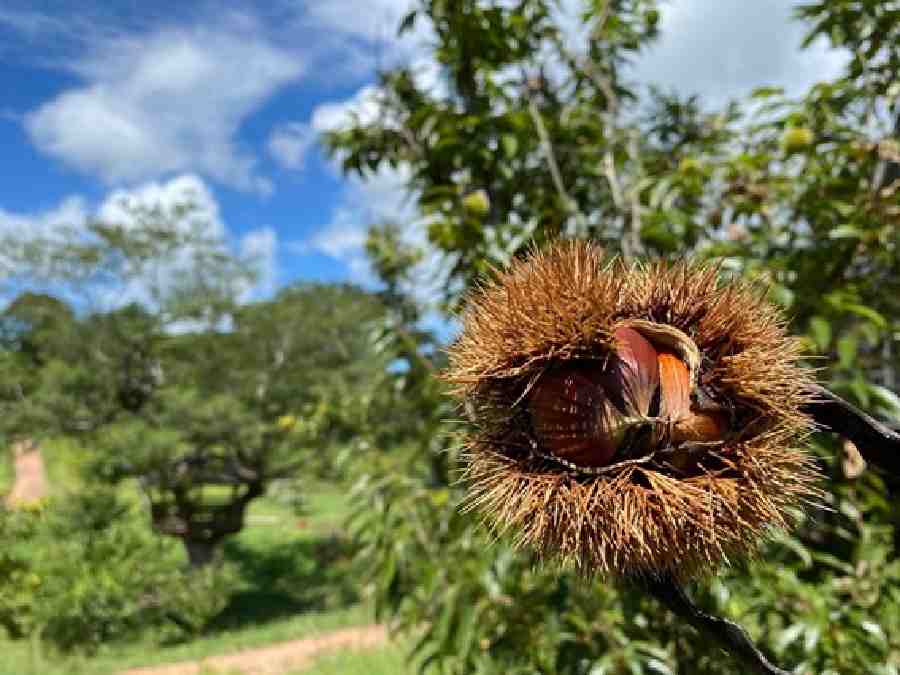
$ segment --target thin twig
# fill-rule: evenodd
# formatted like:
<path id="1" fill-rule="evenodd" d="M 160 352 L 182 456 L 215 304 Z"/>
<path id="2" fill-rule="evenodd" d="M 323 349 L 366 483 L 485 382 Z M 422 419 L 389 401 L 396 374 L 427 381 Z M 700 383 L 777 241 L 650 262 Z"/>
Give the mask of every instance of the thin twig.
<path id="1" fill-rule="evenodd" d="M 612 5 L 612 0 L 607 0 L 604 5 L 597 19 L 594 29 L 594 33 L 595 37 L 600 37 L 605 27 L 606 22 L 611 15 Z"/>
<path id="2" fill-rule="evenodd" d="M 584 222 L 584 216 L 581 212 L 576 201 L 570 196 L 564 184 L 550 136 L 542 119 L 535 100 L 531 96 L 528 108 L 537 132 L 554 186 L 567 209 L 576 219 L 581 226 Z"/>
<path id="3" fill-rule="evenodd" d="M 630 237 L 626 236 L 624 221 L 625 204 L 621 185 L 616 170 L 613 154 L 611 149 L 607 149 L 604 154 L 603 161 L 603 172 L 610 187 L 610 191 L 614 206 L 618 214 L 617 219 L 620 224 L 623 236 L 621 242 L 623 260 L 630 261 L 635 252 L 632 249 Z"/>
<path id="4" fill-rule="evenodd" d="M 603 168 L 604 174 L 610 186 L 611 194 L 615 207 L 620 211 L 624 211 L 624 198 L 622 192 L 620 183 L 618 179 L 613 156 L 611 150 L 607 150 L 603 159 Z"/>
<path id="5" fill-rule="evenodd" d="M 636 171 L 631 189 L 629 190 L 630 204 L 630 228 L 622 239 L 630 239 L 631 252 L 635 255 L 643 254 L 643 247 L 640 234 L 642 226 L 640 196 L 640 173 Z M 639 166 L 639 159 L 638 136 L 636 130 L 632 130 L 629 137 L 628 150 L 629 157 L 634 164 Z"/>
<path id="6" fill-rule="evenodd" d="M 529 111 L 537 131 L 539 138 L 555 188 L 566 205 L 570 204 L 571 198 L 568 194 L 562 180 L 562 176 L 557 163 L 551 140 L 542 119 L 534 99 L 529 99 Z"/>

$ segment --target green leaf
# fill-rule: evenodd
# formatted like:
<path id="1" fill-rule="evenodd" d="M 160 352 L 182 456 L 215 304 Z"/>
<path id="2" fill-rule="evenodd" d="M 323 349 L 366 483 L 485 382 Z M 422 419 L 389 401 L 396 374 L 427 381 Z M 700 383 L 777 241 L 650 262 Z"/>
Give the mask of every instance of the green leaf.
<path id="1" fill-rule="evenodd" d="M 813 556 L 816 561 L 842 574 L 849 576 L 853 576 L 855 572 L 854 566 L 850 564 L 833 554 L 822 551 L 816 551 Z"/>
<path id="2" fill-rule="evenodd" d="M 785 90 L 781 87 L 765 86 L 756 88 L 751 92 L 750 97 L 754 99 L 764 99 L 783 95 Z"/>
<path id="3" fill-rule="evenodd" d="M 519 144 L 518 139 L 513 134 L 503 134 L 501 137 L 501 143 L 505 156 L 509 159 L 515 157 L 518 150 Z"/>
<path id="4" fill-rule="evenodd" d="M 830 323 L 821 316 L 814 316 L 810 321 L 809 331 L 812 338 L 820 352 L 825 352 L 828 348 L 831 342 L 832 336 L 832 331 Z"/>
<path id="5" fill-rule="evenodd" d="M 883 643 L 887 643 L 887 637 L 883 628 L 877 622 L 870 620 L 866 620 L 860 623 L 861 628 L 874 637 L 875 637 L 878 642 Z"/>
<path id="6" fill-rule="evenodd" d="M 843 309 L 865 318 L 875 324 L 879 329 L 884 330 L 888 328 L 887 319 L 876 310 L 870 307 L 856 303 L 847 303 L 842 305 Z"/>
<path id="7" fill-rule="evenodd" d="M 872 396 L 878 405 L 883 409 L 885 413 L 895 418 L 900 419 L 900 396 L 886 387 L 874 384 L 870 386 Z"/>
<path id="8" fill-rule="evenodd" d="M 863 236 L 859 229 L 855 226 L 849 224 L 845 224 L 833 228 L 829 233 L 829 238 L 833 240 L 846 239 L 858 239 Z"/>
<path id="9" fill-rule="evenodd" d="M 789 288 L 780 284 L 773 284 L 770 289 L 770 295 L 773 301 L 786 308 L 789 308 L 793 305 L 795 297 L 794 292 Z"/>
<path id="10" fill-rule="evenodd" d="M 779 634 L 775 641 L 775 649 L 780 652 L 798 639 L 804 631 L 805 625 L 797 623 L 790 626 Z"/>
<path id="11" fill-rule="evenodd" d="M 851 367 L 856 359 L 858 346 L 856 335 L 849 334 L 840 338 L 837 343 L 837 350 L 839 358 L 839 363 L 841 367 L 847 369 Z"/>
<path id="12" fill-rule="evenodd" d="M 397 35 L 400 36 L 409 31 L 413 28 L 418 14 L 418 10 L 412 10 L 404 16 L 397 30 Z"/>

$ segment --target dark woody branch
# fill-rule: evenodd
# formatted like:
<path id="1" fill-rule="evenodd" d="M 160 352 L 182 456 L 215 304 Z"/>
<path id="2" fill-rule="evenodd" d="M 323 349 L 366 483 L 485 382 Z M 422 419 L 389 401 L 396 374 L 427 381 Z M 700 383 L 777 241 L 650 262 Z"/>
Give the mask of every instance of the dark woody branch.
<path id="1" fill-rule="evenodd" d="M 814 396 L 805 411 L 812 417 L 821 430 L 833 432 L 852 442 L 867 462 L 895 478 L 900 479 L 900 433 L 886 426 L 820 385 L 813 385 Z M 753 672 L 762 675 L 788 675 L 788 672 L 773 665 L 754 644 L 744 629 L 734 622 L 706 613 L 697 607 L 673 577 L 663 576 L 640 581 L 642 588 L 677 615 L 686 620 L 702 634 L 714 640 Z"/>
<path id="2" fill-rule="evenodd" d="M 789 672 L 772 665 L 754 644 L 744 629 L 734 622 L 706 613 L 696 606 L 677 582 L 671 576 L 662 576 L 642 581 L 642 586 L 646 591 L 679 617 L 686 620 L 703 635 L 714 640 L 751 670 L 747 671 L 764 675 L 789 675 Z"/>
<path id="3" fill-rule="evenodd" d="M 833 432 L 853 442 L 862 456 L 867 462 L 895 478 L 900 478 L 900 433 L 891 429 L 836 395 L 822 386 L 814 385 L 813 390 L 815 397 L 805 410 L 822 430 Z"/>

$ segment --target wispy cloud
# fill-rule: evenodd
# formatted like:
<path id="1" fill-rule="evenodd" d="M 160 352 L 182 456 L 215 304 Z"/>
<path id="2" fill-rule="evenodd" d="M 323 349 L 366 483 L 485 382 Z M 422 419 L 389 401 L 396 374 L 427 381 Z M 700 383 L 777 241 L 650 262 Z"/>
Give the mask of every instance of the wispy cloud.
<path id="1" fill-rule="evenodd" d="M 303 74 L 303 64 L 294 56 L 271 44 L 247 27 L 229 25 L 216 28 L 171 29 L 102 44 L 78 61 L 77 69 L 86 80 L 85 85 L 66 91 L 27 115 L 24 121 L 30 137 L 39 149 L 86 173 L 97 175 L 110 183 L 131 182 L 182 171 L 195 171 L 237 188 L 265 193 L 271 190 L 269 181 L 258 173 L 255 156 L 240 145 L 236 135 L 241 123 L 281 87 Z"/>
<path id="2" fill-rule="evenodd" d="M 362 12 L 358 0 L 299 3 L 289 0 L 263 5 L 240 1 L 225 9 L 207 2 L 170 9 L 149 8 L 138 13 L 90 3 L 76 11 L 58 7 L 52 14 L 25 2 L 14 0 L 0 10 L 0 51 L 18 50 L 29 61 L 72 72 L 82 83 L 64 90 L 30 111 L 16 111 L 37 149 L 83 173 L 117 186 L 191 171 L 243 191 L 267 194 L 274 188 L 259 159 L 264 152 L 286 169 L 299 170 L 315 139 L 300 120 L 290 119 L 276 125 L 260 148 L 241 135 L 241 126 L 283 88 L 302 81 L 323 87 L 369 80 L 378 68 L 389 67 L 422 52 L 421 40 L 396 40 L 396 27 L 414 0 L 371 0 Z"/>
<path id="3" fill-rule="evenodd" d="M 714 3 L 703 0 L 680 0 L 661 7 L 661 37 L 633 64 L 632 77 L 642 83 L 654 83 L 685 93 L 697 93 L 711 106 L 721 105 L 730 99 L 745 96 L 755 87 L 766 85 L 783 86 L 790 94 L 799 95 L 814 82 L 834 77 L 846 62 L 846 55 L 820 42 L 803 51 L 800 47 L 807 26 L 792 19 L 793 2 L 782 0 L 718 0 Z"/>
<path id="4" fill-rule="evenodd" d="M 127 190 L 114 190 L 93 208 L 82 197 L 70 196 L 53 209 L 35 213 L 13 213 L 0 209 L 0 236 L 39 237 L 69 241 L 88 238 L 88 224 L 93 221 L 119 225 L 128 228 L 138 227 L 147 214 L 179 231 L 222 241 L 224 246 L 234 254 L 252 262 L 258 274 L 254 283 L 237 289 L 241 301 L 248 301 L 270 295 L 275 289 L 279 280 L 277 234 L 272 227 L 258 227 L 239 236 L 224 223 L 219 205 L 208 185 L 198 175 L 184 174 L 166 181 L 151 181 Z M 75 295 L 52 278 L 45 283 L 57 285 L 56 291 L 98 310 L 107 310 L 132 302 L 153 303 L 154 299 L 175 287 L 179 280 L 191 274 L 194 263 L 194 251 L 185 246 L 169 259 L 156 261 L 134 277 L 127 279 L 99 279 L 78 289 Z M 22 277 L 21 270 L 10 269 L 15 278 Z"/>
<path id="5" fill-rule="evenodd" d="M 307 124 L 300 122 L 288 122 L 275 127 L 268 138 L 267 148 L 269 153 L 277 163 L 288 169 L 296 171 L 303 169 L 306 162 L 307 152 L 314 146 L 316 139 L 316 132 Z"/>
<path id="6" fill-rule="evenodd" d="M 375 280 L 369 268 L 364 249 L 368 228 L 372 223 L 383 222 L 410 223 L 416 221 L 415 205 L 410 201 L 405 186 L 408 177 L 405 172 L 382 169 L 365 182 L 354 178 L 348 179 L 339 206 L 335 208 L 330 221 L 323 224 L 314 235 L 302 241 L 291 243 L 290 248 L 294 253 L 305 254 L 312 252 L 324 254 L 346 265 L 355 281 L 369 284 Z"/>

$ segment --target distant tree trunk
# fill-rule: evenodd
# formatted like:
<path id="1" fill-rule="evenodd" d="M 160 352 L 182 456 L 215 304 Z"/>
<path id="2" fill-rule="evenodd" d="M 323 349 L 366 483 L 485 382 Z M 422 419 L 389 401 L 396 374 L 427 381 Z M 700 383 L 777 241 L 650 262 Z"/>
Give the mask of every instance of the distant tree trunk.
<path id="1" fill-rule="evenodd" d="M 187 489 L 180 487 L 172 488 L 163 499 L 154 500 L 151 495 L 151 515 L 154 529 L 160 533 L 179 538 L 185 548 L 191 567 L 200 568 L 213 562 L 217 548 L 225 537 L 240 532 L 243 527 L 246 510 L 249 503 L 264 492 L 265 484 L 262 480 L 243 484 L 241 493 L 235 493 L 231 501 L 221 504 L 206 504 L 200 499 L 192 498 Z"/>
<path id="2" fill-rule="evenodd" d="M 193 568 L 201 568 L 211 563 L 214 559 L 218 541 L 210 540 L 182 538 L 182 541 L 188 556 L 190 566 Z"/>

